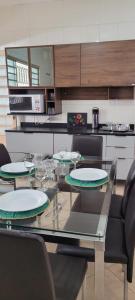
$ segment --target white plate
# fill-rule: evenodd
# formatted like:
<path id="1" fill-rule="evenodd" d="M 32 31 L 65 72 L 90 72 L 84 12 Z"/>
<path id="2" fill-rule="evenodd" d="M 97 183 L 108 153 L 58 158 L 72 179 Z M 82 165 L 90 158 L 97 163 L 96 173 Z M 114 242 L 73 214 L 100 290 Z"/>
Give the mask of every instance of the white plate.
<path id="1" fill-rule="evenodd" d="M 37 208 L 41 206 L 47 202 L 48 198 L 46 194 L 42 192 L 37 190 L 23 189 L 22 190 L 18 190 L 10 192 L 7 193 L 1 196 L 0 197 L 0 210 L 3 210 L 9 212 L 19 212 L 32 210 Z"/>
<path id="2" fill-rule="evenodd" d="M 104 178 L 108 176 L 107 172 L 101 169 L 91 168 L 79 168 L 81 169 L 76 169 L 71 171 L 70 176 L 74 179 L 84 181 L 96 181 Z"/>
<path id="3" fill-rule="evenodd" d="M 70 162 L 70 160 L 78 158 L 78 154 L 79 155 L 77 152 L 72 152 L 62 151 L 53 155 L 53 158 L 59 160 L 67 160 L 65 161 L 69 160 Z M 80 157 L 79 158 L 82 156 L 80 154 Z"/>
<path id="4" fill-rule="evenodd" d="M 30 168 L 34 167 L 34 164 L 30 162 L 18 162 L 14 163 L 11 163 L 4 165 L 1 167 L 1 171 L 8 173 L 19 173 L 28 172 L 28 169 L 27 168 Z M 25 163 L 27 167 L 26 169 L 25 165 Z"/>

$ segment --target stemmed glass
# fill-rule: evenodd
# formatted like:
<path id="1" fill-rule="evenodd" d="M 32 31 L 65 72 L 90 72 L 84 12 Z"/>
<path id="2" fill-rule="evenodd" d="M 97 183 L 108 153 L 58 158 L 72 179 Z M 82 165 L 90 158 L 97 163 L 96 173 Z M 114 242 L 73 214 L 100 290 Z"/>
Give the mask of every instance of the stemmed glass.
<path id="1" fill-rule="evenodd" d="M 34 167 L 34 164 L 32 163 L 33 155 L 30 153 L 25 153 L 24 160 L 24 165 L 29 174 L 29 184 L 31 188 L 32 180 L 31 174 L 32 175 L 31 173 Z"/>
<path id="2" fill-rule="evenodd" d="M 39 179 L 40 185 L 41 192 L 42 191 L 46 191 L 46 188 L 43 187 L 43 183 L 46 178 L 46 172 L 45 165 L 43 161 L 41 161 L 41 163 L 40 161 L 36 167 L 35 173 L 35 177 L 38 181 Z"/>
<path id="3" fill-rule="evenodd" d="M 74 166 L 74 169 L 76 169 L 77 164 L 81 157 L 81 154 L 78 152 L 72 152 L 72 156 L 71 160 Z"/>
<path id="4" fill-rule="evenodd" d="M 30 174 L 34 166 L 32 163 L 33 155 L 30 153 L 25 153 L 24 160 L 24 165 L 26 169 L 27 169 Z"/>
<path id="5" fill-rule="evenodd" d="M 43 153 L 34 153 L 33 156 L 33 160 L 32 160 L 36 168 L 37 167 L 38 167 L 39 164 L 43 161 L 43 157 L 44 157 Z"/>

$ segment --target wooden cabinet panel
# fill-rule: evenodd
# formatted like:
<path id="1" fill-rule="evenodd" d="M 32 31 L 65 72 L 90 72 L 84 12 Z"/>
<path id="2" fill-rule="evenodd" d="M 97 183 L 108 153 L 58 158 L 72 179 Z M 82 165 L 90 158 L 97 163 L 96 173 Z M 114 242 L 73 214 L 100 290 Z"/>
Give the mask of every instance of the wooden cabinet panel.
<path id="1" fill-rule="evenodd" d="M 127 40 L 123 41 L 103 42 L 97 43 L 81 44 L 81 85 L 84 86 L 124 86 L 132 85 L 135 81 L 135 40 Z"/>
<path id="2" fill-rule="evenodd" d="M 73 44 L 69 45 L 64 45 L 54 46 L 54 50 L 55 70 L 55 86 L 58 87 L 81 86 L 80 85 L 80 44 L 71 45 Z"/>

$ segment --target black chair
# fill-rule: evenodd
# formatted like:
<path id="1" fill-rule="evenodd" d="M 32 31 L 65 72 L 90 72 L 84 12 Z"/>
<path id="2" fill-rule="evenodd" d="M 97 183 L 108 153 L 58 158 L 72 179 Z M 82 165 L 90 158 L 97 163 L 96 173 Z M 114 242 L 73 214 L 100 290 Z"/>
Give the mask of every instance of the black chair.
<path id="1" fill-rule="evenodd" d="M 72 147 L 72 151 L 76 151 L 80 152 L 81 155 L 86 156 L 92 156 L 97 158 L 100 159 L 102 158 L 103 139 L 103 137 L 102 136 L 86 135 L 74 135 L 73 138 Z"/>
<path id="2" fill-rule="evenodd" d="M 134 160 L 130 168 L 125 185 L 123 197 L 122 195 L 112 194 L 111 201 L 110 209 L 109 213 L 109 217 L 114 218 L 118 218 L 118 219 L 122 218 L 124 219 L 125 217 L 126 209 L 128 201 L 128 195 L 130 191 L 130 188 L 135 180 L 135 160 Z M 86 211 L 90 213 L 100 213 L 105 194 L 99 190 L 87 191 L 85 191 L 85 190 L 80 192 L 74 203 L 72 210 L 81 210 L 81 209 L 86 212 Z M 112 167 L 112 176 L 114 176 L 113 169 Z"/>
<path id="3" fill-rule="evenodd" d="M 128 203 L 126 207 L 125 222 L 121 219 L 109 218 L 107 226 L 106 238 L 105 245 L 105 256 L 104 258 L 106 263 L 118 263 L 124 265 L 124 299 L 127 300 L 128 293 L 127 292 L 128 282 L 132 282 L 133 272 L 134 247 L 135 243 L 135 181 L 133 181 L 130 187 L 130 190 L 128 194 Z M 64 254 L 72 256 L 81 257 L 86 258 L 90 262 L 95 262 L 95 255 L 93 249 L 88 249 L 75 245 L 71 246 L 63 245 L 59 245 L 57 251 L 60 254 Z M 65 227 L 69 228 L 68 227 L 70 224 L 70 216 Z"/>
<path id="4" fill-rule="evenodd" d="M 6 164 L 11 163 L 11 159 L 9 153 L 4 144 L 1 143 L 0 146 L 0 167 L 1 167 Z M 14 190 L 15 188 L 15 180 L 11 179 L 4 179 L 2 176 L 0 179 L 0 184 L 2 188 L 1 191 L 2 192 L 4 188 L 4 191 L 9 191 L 10 188 L 11 190 L 11 186 Z"/>
<path id="5" fill-rule="evenodd" d="M 45 244 L 42 238 L 37 235 L 19 232 L 11 230 L 1 229 L 0 232 L 0 282 L 0 299 L 3 300 L 11 299 L 18 300 L 57 300 L 75 300 L 76 298 L 84 278 L 87 267 L 86 259 L 61 256 L 56 254 L 48 253 L 47 252 Z"/>
<path id="6" fill-rule="evenodd" d="M 74 135 L 73 138 L 71 151 L 77 151 L 83 156 L 96 157 L 94 158 L 101 159 L 102 157 L 103 139 L 103 137 L 102 136 L 84 135 Z"/>
<path id="7" fill-rule="evenodd" d="M 102 136 L 84 135 L 73 135 L 73 140 L 72 144 L 71 151 L 79 151 L 79 153 L 83 156 L 87 156 L 94 160 L 102 159 L 103 138 Z M 66 183 L 65 184 L 65 179 L 62 177 L 61 176 L 58 185 L 58 187 L 60 191 L 69 192 L 74 192 L 75 190 L 70 186 Z M 86 159 L 85 161 L 81 161 L 79 162 L 77 167 L 87 167 L 91 166 L 87 163 Z M 72 198 L 71 194 L 70 193 L 70 197 L 71 199 Z M 93 166 L 96 167 L 95 163 Z M 72 201 L 70 198 L 71 203 Z"/>
<path id="8" fill-rule="evenodd" d="M 0 146 L 0 167 L 6 164 L 11 163 L 11 159 L 9 154 L 4 144 L 1 143 Z"/>

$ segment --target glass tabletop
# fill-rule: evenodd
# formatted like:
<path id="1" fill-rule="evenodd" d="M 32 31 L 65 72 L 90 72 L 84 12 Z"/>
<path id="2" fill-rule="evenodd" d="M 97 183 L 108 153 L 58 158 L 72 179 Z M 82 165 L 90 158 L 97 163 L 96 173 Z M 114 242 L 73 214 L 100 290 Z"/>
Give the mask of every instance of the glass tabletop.
<path id="1" fill-rule="evenodd" d="M 79 164 L 78 162 L 78 167 L 84 167 L 97 168 L 102 169 L 106 171 L 108 175 L 108 180 L 104 182 L 102 186 L 98 187 L 91 191 L 92 190 L 83 189 L 83 191 L 79 188 L 72 191 L 72 199 L 73 197 L 72 207 L 70 207 L 70 193 L 59 191 L 57 187 L 57 181 L 51 181 L 51 184 L 48 183 L 47 191 L 46 192 L 50 201 L 48 206 L 34 217 L 30 216 L 26 218 L 12 220 L 8 219 L 6 220 L 2 219 L 0 214 L 0 226 L 6 228 L 21 230 L 25 230 L 44 235 L 58 237 L 89 240 L 104 240 L 105 236 L 111 197 L 113 190 L 115 178 L 116 168 L 116 163 L 111 161 L 96 160 L 92 160 L 87 158 L 87 159 Z M 85 198 L 88 198 L 90 203 L 88 210 L 85 204 L 85 200 L 82 198 L 85 192 Z M 81 210 L 79 205 L 83 208 Z"/>

